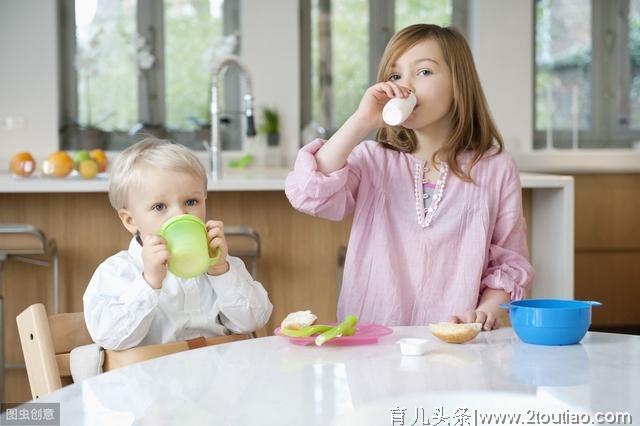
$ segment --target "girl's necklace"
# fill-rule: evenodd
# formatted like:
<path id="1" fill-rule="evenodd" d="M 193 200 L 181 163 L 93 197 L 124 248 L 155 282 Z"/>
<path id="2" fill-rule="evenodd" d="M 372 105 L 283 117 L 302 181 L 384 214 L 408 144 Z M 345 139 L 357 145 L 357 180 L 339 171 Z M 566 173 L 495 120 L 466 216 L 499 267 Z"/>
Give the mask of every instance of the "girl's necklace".
<path id="1" fill-rule="evenodd" d="M 431 183 L 431 181 L 429 177 L 429 173 L 431 172 L 431 169 L 429 165 L 428 161 L 425 161 L 423 171 L 423 177 L 422 182 L 423 184 L 430 183 Z"/>
<path id="2" fill-rule="evenodd" d="M 439 163 L 441 169 L 434 191 L 434 197 L 430 206 L 425 209 L 423 200 L 424 194 L 422 183 L 429 183 L 428 174 L 430 170 L 428 162 L 422 163 L 415 160 L 414 167 L 414 192 L 416 204 L 416 213 L 418 224 L 423 228 L 429 227 L 434 216 L 437 210 L 443 194 L 446 183 L 448 172 L 448 165 L 444 162 Z"/>

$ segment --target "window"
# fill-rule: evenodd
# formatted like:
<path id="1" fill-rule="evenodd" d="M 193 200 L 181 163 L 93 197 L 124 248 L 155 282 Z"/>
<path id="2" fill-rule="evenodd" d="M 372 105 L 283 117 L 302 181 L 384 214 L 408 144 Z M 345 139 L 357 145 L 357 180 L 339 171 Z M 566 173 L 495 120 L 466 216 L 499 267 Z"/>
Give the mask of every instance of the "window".
<path id="1" fill-rule="evenodd" d="M 309 0 L 301 2 L 302 113 L 301 122 L 303 126 L 313 123 L 333 131 L 337 129 L 357 107 L 364 91 L 376 81 L 377 67 L 386 45 L 395 30 L 417 23 L 432 23 L 444 26 L 453 24 L 464 33 L 466 29 L 467 0 L 441 0 L 426 2 L 419 0 Z"/>
<path id="2" fill-rule="evenodd" d="M 165 28 L 165 55 L 166 65 L 165 72 L 166 84 L 166 124 L 170 129 L 194 130 L 209 120 L 209 82 L 215 46 L 220 43 L 223 34 L 222 11 L 222 1 L 199 1 L 165 0 L 164 16 Z"/>
<path id="3" fill-rule="evenodd" d="M 76 9 L 76 26 L 75 35 L 76 43 L 75 68 L 77 72 L 78 120 L 85 127 L 98 127 L 107 131 L 131 128 L 137 120 L 137 83 L 134 63 L 135 47 L 130 41 L 136 25 L 135 3 L 131 1 L 125 2 L 115 1 L 102 3 L 99 9 L 97 1 L 82 3 L 78 3 Z"/>
<path id="4" fill-rule="evenodd" d="M 239 0 L 65 0 L 60 3 L 62 8 L 63 66 L 63 145 L 65 149 L 92 148 L 123 149 L 140 138 L 140 134 L 153 134 L 179 142 L 196 149 L 204 149 L 202 142 L 210 138 L 210 113 L 211 69 L 216 60 L 225 54 L 238 53 Z M 222 96 L 221 130 L 223 149 L 241 149 L 240 77 L 237 70 L 231 69 L 220 80 Z"/>
<path id="5" fill-rule="evenodd" d="M 432 0 L 427 3 L 422 0 L 395 0 L 395 28 L 400 29 L 418 23 L 427 23 L 436 24 L 442 26 L 447 26 L 451 24 L 452 14 L 452 4 L 451 0 Z"/>
<path id="6" fill-rule="evenodd" d="M 535 77 L 535 149 L 554 148 L 629 148 L 634 140 L 640 139 L 640 45 L 640 0 L 613 0 L 607 3 L 594 0 L 536 0 L 535 49 L 536 68 Z"/>
<path id="7" fill-rule="evenodd" d="M 324 0 L 312 0 L 312 77 L 314 117 L 319 123 L 330 123 L 330 127 L 343 122 L 353 111 L 364 91 L 368 86 L 369 77 L 367 73 L 369 36 L 368 31 L 368 0 L 346 0 L 333 2 Z"/>

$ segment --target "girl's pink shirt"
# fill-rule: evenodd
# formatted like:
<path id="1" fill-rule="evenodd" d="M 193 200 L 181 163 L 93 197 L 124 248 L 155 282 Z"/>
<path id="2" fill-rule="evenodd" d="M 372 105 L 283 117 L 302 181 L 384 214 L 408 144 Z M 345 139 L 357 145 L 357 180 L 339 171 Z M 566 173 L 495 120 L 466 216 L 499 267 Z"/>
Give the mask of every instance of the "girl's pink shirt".
<path id="1" fill-rule="evenodd" d="M 526 224 L 523 217 L 520 180 L 515 161 L 505 152 L 492 156 L 486 155 L 472 169 L 473 183 L 464 182 L 449 170 L 442 198 L 429 227 L 423 228 L 418 224 L 414 188 L 415 163 L 422 161 L 410 155 L 385 148 L 375 141 L 364 141 L 353 150 L 343 168 L 326 175 L 318 170 L 315 154 L 326 141 L 316 140 L 299 150 L 293 171 L 287 176 L 285 192 L 294 208 L 311 215 L 337 221 L 354 212 L 345 264 L 342 287 L 338 303 L 338 318 L 341 322 L 347 314 L 356 315 L 361 322 L 386 324 L 390 326 L 421 325 L 448 320 L 450 316 L 475 309 L 484 288 L 502 289 L 510 294 L 513 301 L 523 299 L 535 275 L 529 258 L 526 240 Z M 468 152 L 460 155 L 458 161 L 463 167 L 472 155 Z"/>

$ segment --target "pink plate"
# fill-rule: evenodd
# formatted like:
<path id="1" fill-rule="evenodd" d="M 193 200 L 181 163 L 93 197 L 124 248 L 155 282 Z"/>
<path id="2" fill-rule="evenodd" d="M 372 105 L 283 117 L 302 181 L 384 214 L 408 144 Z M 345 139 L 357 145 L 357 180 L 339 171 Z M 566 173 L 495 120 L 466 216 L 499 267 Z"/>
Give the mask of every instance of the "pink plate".
<path id="1" fill-rule="evenodd" d="M 325 345 L 344 346 L 372 344 L 377 343 L 379 338 L 386 335 L 392 334 L 393 330 L 385 326 L 377 324 L 358 324 L 356 327 L 356 333 L 352 336 L 347 336 L 337 337 L 326 342 Z M 289 339 L 290 343 L 298 345 L 304 345 L 315 344 L 316 335 L 307 337 L 292 337 L 286 336 L 280 333 L 280 328 L 276 328 L 274 331 L 275 334 Z"/>

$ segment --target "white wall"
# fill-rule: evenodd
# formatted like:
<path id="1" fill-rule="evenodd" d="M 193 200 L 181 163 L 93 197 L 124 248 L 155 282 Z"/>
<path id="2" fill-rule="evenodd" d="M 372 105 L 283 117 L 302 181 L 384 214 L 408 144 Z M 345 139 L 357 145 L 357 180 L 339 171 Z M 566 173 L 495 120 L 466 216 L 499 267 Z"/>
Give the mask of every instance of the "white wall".
<path id="1" fill-rule="evenodd" d="M 490 0 L 471 1 L 470 20 L 470 36 L 474 57 L 483 88 L 490 108 L 505 141 L 507 149 L 513 153 L 531 150 L 533 131 L 533 65 L 534 9 L 532 1 Z"/>
<path id="2" fill-rule="evenodd" d="M 26 128 L 13 130 L 0 129 L 0 170 L 4 169 L 10 155 L 21 150 L 29 150 L 40 160 L 58 148 L 58 119 L 59 113 L 57 27 L 57 2 L 36 0 L 0 0 L 0 128 L 3 116 L 24 117 Z M 511 152 L 529 148 L 532 132 L 532 55 L 533 13 L 532 0 L 484 0 L 471 2 L 471 32 L 476 63 L 491 108 Z M 281 113 L 283 147 L 289 162 L 294 158 L 299 142 L 300 117 L 299 28 L 298 0 L 241 0 L 242 57 L 252 72 L 257 110 L 262 106 L 276 107 Z"/>
<path id="3" fill-rule="evenodd" d="M 257 117 L 260 118 L 260 107 L 265 106 L 274 107 L 280 112 L 281 126 L 281 144 L 287 161 L 291 164 L 295 157 L 300 138 L 300 90 L 299 13 L 297 0 L 241 0 L 241 56 L 252 75 Z"/>
<path id="4" fill-rule="evenodd" d="M 0 170 L 6 170 L 8 159 L 18 151 L 28 150 L 38 158 L 44 158 L 50 153 L 57 150 L 59 145 L 58 136 L 59 106 L 58 81 L 57 1 L 25 0 L 1 0 L 0 5 Z M 18 118 L 22 123 L 16 123 L 19 128 L 7 129 L 6 117 Z"/>

